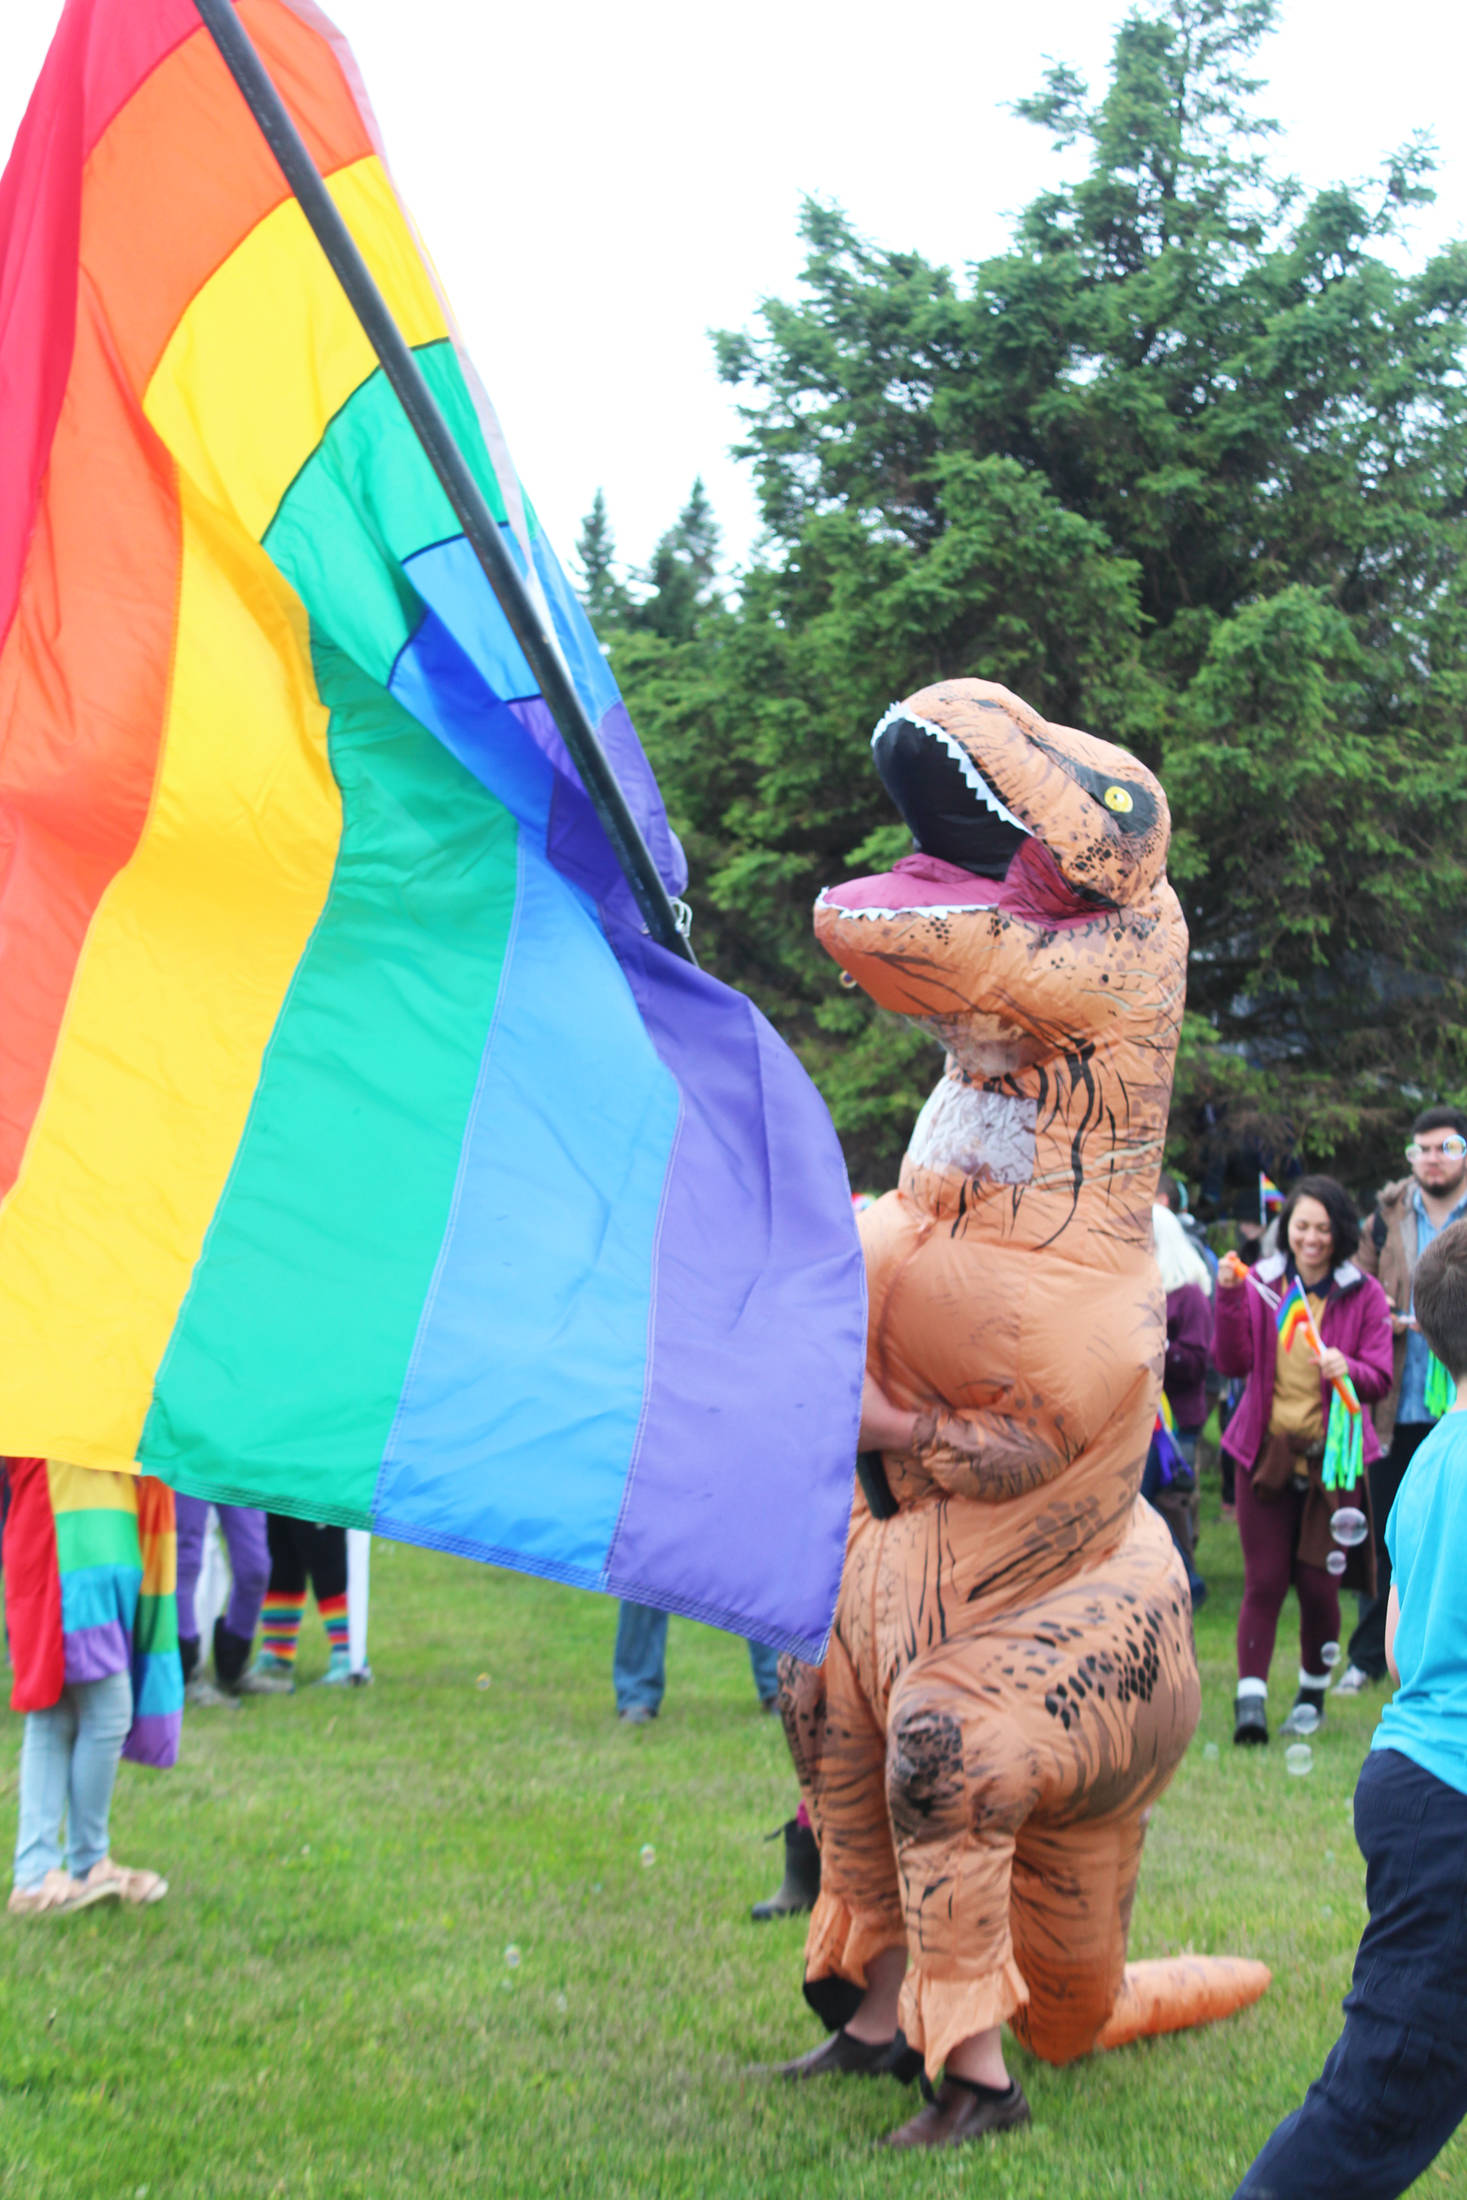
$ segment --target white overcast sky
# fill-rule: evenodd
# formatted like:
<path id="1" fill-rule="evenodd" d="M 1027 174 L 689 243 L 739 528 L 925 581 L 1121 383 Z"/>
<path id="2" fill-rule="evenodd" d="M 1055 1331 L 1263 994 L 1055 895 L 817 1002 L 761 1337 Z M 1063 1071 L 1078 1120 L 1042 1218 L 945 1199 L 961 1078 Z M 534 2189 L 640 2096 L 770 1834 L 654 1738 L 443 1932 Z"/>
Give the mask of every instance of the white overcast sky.
<path id="1" fill-rule="evenodd" d="M 621 557 L 642 564 L 702 472 L 734 559 L 751 545 L 757 522 L 746 470 L 727 456 L 739 430 L 733 400 L 714 375 L 708 329 L 749 324 L 762 297 L 793 293 L 800 257 L 795 225 L 802 193 L 834 199 L 874 241 L 960 266 L 1002 246 L 1008 218 L 1056 173 L 1045 137 L 1004 110 L 1039 83 L 1046 54 L 1074 63 L 1098 88 L 1122 5 L 1115 0 L 1034 0 L 1026 8 L 931 0 L 903 12 L 884 0 L 746 0 L 736 9 L 647 0 L 501 8 L 476 0 L 325 0 L 352 43 L 377 113 L 395 178 L 425 235 L 532 498 L 565 559 L 597 486 L 604 487 Z M 1416 222 L 1419 249 L 1467 230 L 1467 15 L 1439 0 L 1284 0 L 1282 27 L 1260 56 L 1266 107 L 1285 126 L 1275 157 L 1311 185 L 1365 176 L 1416 128 L 1431 130 L 1440 150 L 1439 205 Z M 60 0 L 0 0 L 0 146 L 7 153 L 60 10 Z"/>

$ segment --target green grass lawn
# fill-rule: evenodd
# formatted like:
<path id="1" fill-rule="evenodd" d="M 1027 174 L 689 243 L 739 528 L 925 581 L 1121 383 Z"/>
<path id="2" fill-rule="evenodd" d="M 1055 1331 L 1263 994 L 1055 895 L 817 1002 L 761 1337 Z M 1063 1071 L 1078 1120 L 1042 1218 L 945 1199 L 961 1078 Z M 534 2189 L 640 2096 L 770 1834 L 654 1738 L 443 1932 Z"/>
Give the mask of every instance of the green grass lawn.
<path id="1" fill-rule="evenodd" d="M 609 1602 L 395 1546 L 374 1545 L 372 1689 L 319 1691 L 188 1715 L 181 1766 L 165 1776 L 123 1767 L 112 1821 L 117 1855 L 167 1871 L 172 1892 L 160 1909 L 0 1926 L 0 2193 L 36 2200 L 247 2200 L 436 2195 L 826 2195 L 983 2193 L 1030 2200 L 1225 2196 L 1276 2119 L 1298 2101 L 1334 2036 L 1364 1909 L 1348 1801 L 1381 1697 L 1333 1706 L 1308 1777 L 1290 1777 L 1281 1751 L 1231 1748 L 1232 1636 L 1242 1565 L 1212 1491 L 1204 1499 L 1203 1721 L 1185 1764 L 1153 1817 L 1131 1951 L 1226 1950 L 1264 1958 L 1276 1982 L 1261 2006 L 1227 2023 L 1053 2071 L 1013 2055 L 1035 2112 L 1033 2132 L 935 2159 L 886 2158 L 873 2145 L 913 2104 L 890 2080 L 785 2088 L 748 2067 L 801 2050 L 819 2035 L 800 1998 L 800 1923 L 753 1927 L 747 1909 L 777 1878 L 777 1849 L 760 1838 L 789 1812 L 793 1784 L 777 1724 L 758 1714 L 742 1644 L 674 1621 L 668 1702 L 655 1726 L 626 1730 L 612 1718 L 609 1672 L 615 1609 Z M 6 1713 L 0 1757 L 0 1840 L 12 1841 L 20 1720 Z M 1467 2145 L 1455 2144 L 1416 2189 L 1467 2195 Z M 1298 1654 L 1291 1602 L 1275 1668 L 1274 1715 L 1287 1700 Z M 304 1678 L 325 1664 L 313 1618 L 305 1629 Z"/>

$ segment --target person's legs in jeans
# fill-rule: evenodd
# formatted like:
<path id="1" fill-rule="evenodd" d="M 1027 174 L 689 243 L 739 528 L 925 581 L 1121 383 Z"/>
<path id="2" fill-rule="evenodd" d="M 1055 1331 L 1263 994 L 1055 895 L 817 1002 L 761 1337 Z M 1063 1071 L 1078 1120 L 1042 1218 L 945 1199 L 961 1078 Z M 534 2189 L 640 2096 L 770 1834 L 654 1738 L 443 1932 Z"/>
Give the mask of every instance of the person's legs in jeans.
<path id="1" fill-rule="evenodd" d="M 623 1599 L 620 1606 L 613 1662 L 613 1683 L 618 1713 L 640 1711 L 656 1714 L 665 1692 L 665 1654 L 668 1624 L 667 1613 Z"/>
<path id="2" fill-rule="evenodd" d="M 1467 2112 L 1467 1799 L 1394 1750 L 1367 1755 L 1354 1798 L 1357 1837 L 1366 1858 L 1370 1918 L 1357 1955 L 1343 2033 L 1302 2105 L 1277 2128 L 1243 2179 L 1234 2200 L 1394 2200 L 1426 2169 Z"/>
<path id="3" fill-rule="evenodd" d="M 71 1690 L 64 1690 L 56 1706 L 27 1713 L 22 1738 L 19 1779 L 19 1811 L 14 1862 L 14 1883 L 17 1889 L 28 1890 L 39 1886 L 48 1872 L 62 1867 L 61 1829 L 66 1808 L 72 1748 L 77 1726 L 77 1709 Z"/>
<path id="4" fill-rule="evenodd" d="M 749 1638 L 748 1649 L 753 1680 L 760 1703 L 766 1710 L 774 1710 L 778 1700 L 778 1667 L 779 1653 Z"/>
<path id="5" fill-rule="evenodd" d="M 120 1757 L 134 1715 L 130 1674 L 121 1671 L 94 1682 L 75 1684 L 67 1690 L 76 1703 L 77 1727 L 71 1753 L 67 1813 L 68 1868 L 73 1878 L 82 1878 L 108 1854 L 110 1805 Z"/>
<path id="6" fill-rule="evenodd" d="M 1348 1662 L 1374 1682 L 1386 1678 L 1385 1620 L 1393 1572 L 1384 1540 L 1385 1527 L 1406 1471 L 1416 1451 L 1435 1424 L 1428 1422 L 1397 1423 L 1388 1449 L 1368 1467 L 1368 1472 L 1377 1578 L 1376 1594 L 1360 1599 L 1357 1624 L 1348 1643 Z"/>

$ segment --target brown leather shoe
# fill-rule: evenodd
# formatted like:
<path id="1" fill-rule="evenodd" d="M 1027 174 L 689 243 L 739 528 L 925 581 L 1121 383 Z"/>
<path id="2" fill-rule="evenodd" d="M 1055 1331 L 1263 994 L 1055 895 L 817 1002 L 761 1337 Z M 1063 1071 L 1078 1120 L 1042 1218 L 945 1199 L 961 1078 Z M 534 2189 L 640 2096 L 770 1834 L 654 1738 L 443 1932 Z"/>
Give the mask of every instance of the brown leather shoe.
<path id="1" fill-rule="evenodd" d="M 899 2028 L 891 2040 L 872 2044 L 857 2039 L 841 2028 L 799 2059 L 775 2066 L 776 2074 L 793 2081 L 834 2075 L 895 2076 L 902 2084 L 910 2084 L 922 2067 L 920 2054 L 909 2047 L 904 2034 Z"/>
<path id="2" fill-rule="evenodd" d="M 951 2147 L 1030 2123 L 1029 2105 L 1017 2081 L 1012 2081 L 1006 2095 L 946 2075 L 935 2092 L 924 2084 L 926 2104 L 912 2120 L 886 2136 L 881 2143 L 888 2148 Z"/>

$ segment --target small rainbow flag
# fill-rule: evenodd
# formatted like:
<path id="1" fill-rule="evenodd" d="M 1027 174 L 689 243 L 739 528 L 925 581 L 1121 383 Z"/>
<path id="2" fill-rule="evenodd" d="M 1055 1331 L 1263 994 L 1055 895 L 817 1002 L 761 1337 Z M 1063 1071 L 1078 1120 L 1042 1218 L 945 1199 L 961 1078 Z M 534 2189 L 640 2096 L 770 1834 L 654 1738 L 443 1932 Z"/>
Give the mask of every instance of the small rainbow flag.
<path id="1" fill-rule="evenodd" d="M 826 1110 L 800 1066 L 749 1001 L 651 940 L 526 659 L 358 321 L 192 0 L 68 0 L 0 192 L 0 1450 L 158 1477 L 190 1493 L 360 1527 L 689 1613 L 818 1659 L 833 1608 L 849 1515 L 865 1338 L 864 1281 L 844 1165 Z M 350 53 L 310 0 L 241 0 L 239 14 L 442 411 L 585 706 L 669 895 L 687 874 L 656 785 L 594 635 L 542 532 L 388 173 Z"/>
<path id="2" fill-rule="evenodd" d="M 1163 1391 L 1160 1399 L 1153 1429 L 1153 1441 L 1157 1450 L 1160 1479 L 1163 1484 L 1170 1484 L 1181 1470 L 1185 1470 L 1185 1463 L 1175 1440 L 1175 1423 L 1173 1411 Z"/>
<path id="3" fill-rule="evenodd" d="M 1317 1349 L 1317 1341 L 1313 1321 L 1301 1283 L 1296 1274 L 1280 1302 L 1276 1317 L 1278 1334 L 1286 1350 L 1291 1350 L 1296 1337 L 1301 1330 L 1311 1347 Z"/>
<path id="4" fill-rule="evenodd" d="M 1259 1194 L 1260 1220 L 1266 1222 L 1270 1216 L 1280 1211 L 1285 1203 L 1284 1193 L 1266 1173 L 1259 1171 Z"/>

